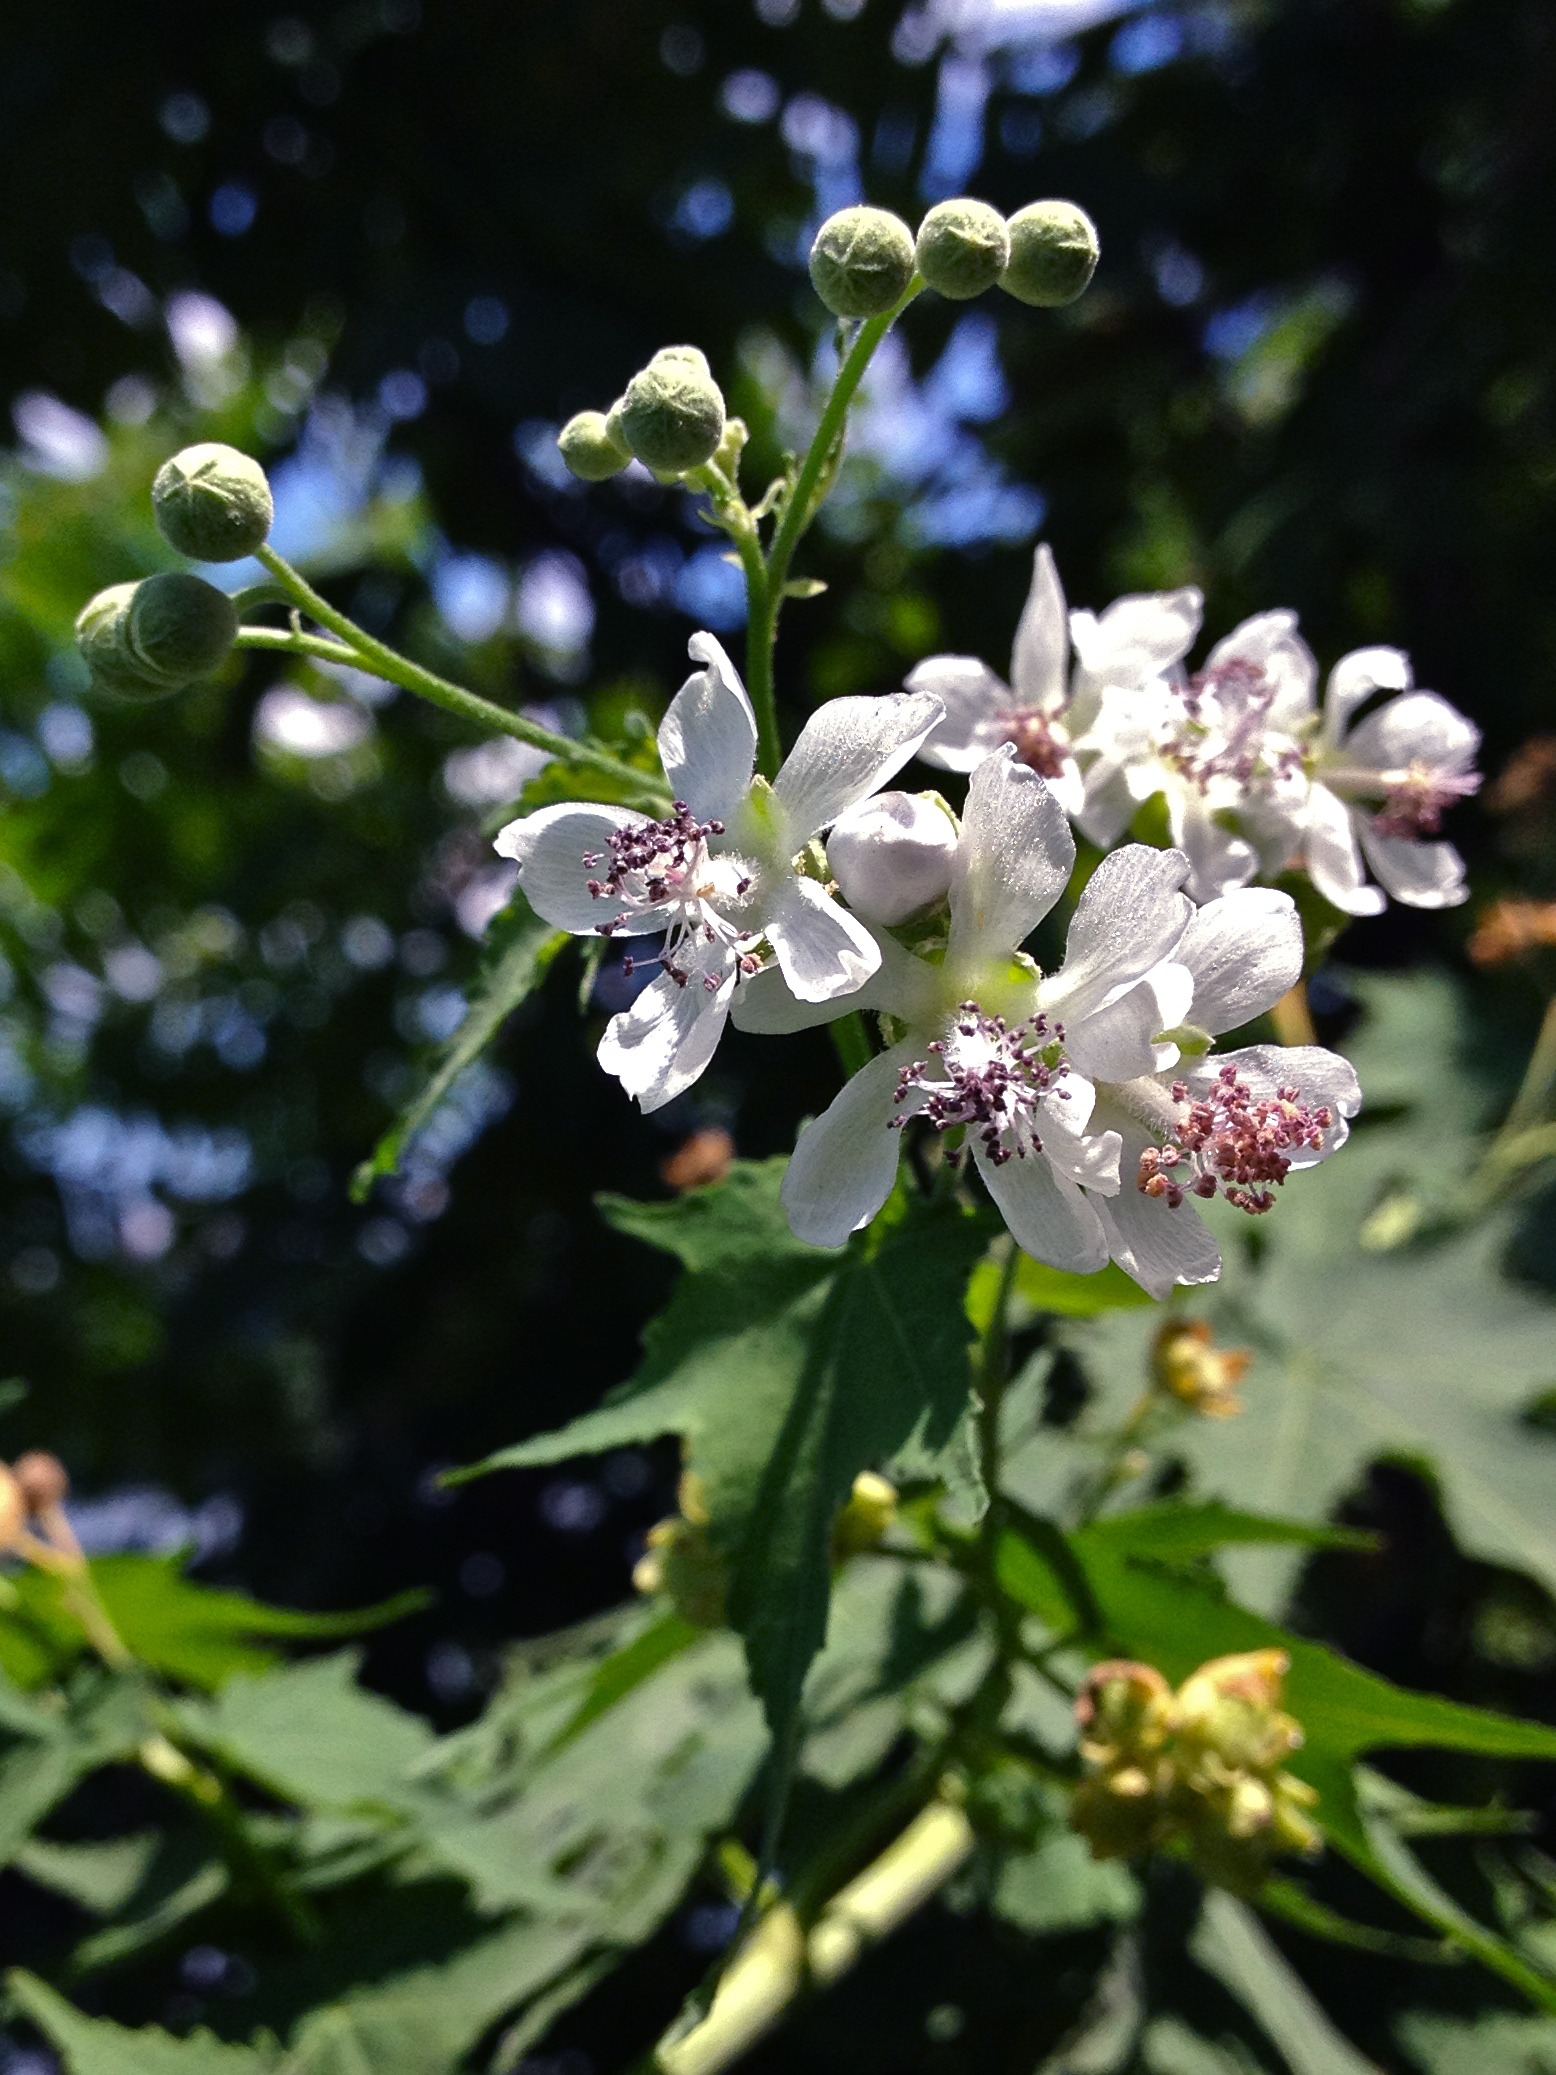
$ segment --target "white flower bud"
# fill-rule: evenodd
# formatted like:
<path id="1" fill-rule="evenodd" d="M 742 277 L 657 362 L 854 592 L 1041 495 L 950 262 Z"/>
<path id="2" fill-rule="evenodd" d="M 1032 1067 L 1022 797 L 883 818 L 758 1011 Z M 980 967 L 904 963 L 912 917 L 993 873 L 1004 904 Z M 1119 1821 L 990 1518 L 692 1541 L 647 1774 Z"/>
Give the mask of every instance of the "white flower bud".
<path id="1" fill-rule="evenodd" d="M 945 895 L 949 887 L 957 843 L 957 830 L 947 810 L 930 796 L 888 790 L 865 800 L 837 821 L 826 843 L 828 866 L 853 911 L 864 919 L 888 926 L 899 924 Z"/>

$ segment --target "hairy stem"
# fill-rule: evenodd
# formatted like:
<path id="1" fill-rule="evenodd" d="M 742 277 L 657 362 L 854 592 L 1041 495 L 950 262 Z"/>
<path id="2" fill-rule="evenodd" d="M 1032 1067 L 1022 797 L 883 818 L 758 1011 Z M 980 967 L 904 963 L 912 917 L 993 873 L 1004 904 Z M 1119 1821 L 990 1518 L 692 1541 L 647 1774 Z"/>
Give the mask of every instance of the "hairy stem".
<path id="1" fill-rule="evenodd" d="M 768 778 L 776 775 L 781 751 L 774 718 L 770 729 L 764 717 L 776 714 L 773 659 L 779 618 L 793 556 L 824 495 L 829 472 L 835 468 L 849 407 L 874 353 L 896 319 L 922 289 L 924 283 L 916 274 L 894 308 L 861 324 L 844 355 L 815 432 L 794 478 L 757 583 L 752 581 L 752 565 L 747 561 L 748 604 L 747 683 L 762 731 L 761 766 Z"/>

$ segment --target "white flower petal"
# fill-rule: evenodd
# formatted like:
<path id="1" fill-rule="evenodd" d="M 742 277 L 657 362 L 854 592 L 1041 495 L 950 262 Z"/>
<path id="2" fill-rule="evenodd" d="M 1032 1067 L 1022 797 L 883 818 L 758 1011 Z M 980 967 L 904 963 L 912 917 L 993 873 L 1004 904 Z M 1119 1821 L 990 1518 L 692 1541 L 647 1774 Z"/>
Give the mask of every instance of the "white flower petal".
<path id="1" fill-rule="evenodd" d="M 1327 745 L 1339 742 L 1353 712 L 1376 691 L 1402 692 L 1411 689 L 1412 673 L 1409 657 L 1401 650 L 1382 645 L 1355 650 L 1339 659 L 1330 674 L 1325 695 L 1322 736 Z"/>
<path id="2" fill-rule="evenodd" d="M 903 948 L 895 939 L 885 934 L 874 937 L 881 964 L 857 992 L 824 1002 L 800 1001 L 776 964 L 738 984 L 731 1015 L 738 1029 L 757 1034 L 785 1034 L 830 1022 L 856 1010 L 879 1009 L 910 1023 L 923 1023 L 932 1012 L 933 970 Z"/>
<path id="3" fill-rule="evenodd" d="M 1258 855 L 1253 845 L 1241 835 L 1227 829 L 1215 818 L 1209 802 L 1197 789 L 1175 788 L 1168 793 L 1169 832 L 1189 861 L 1186 889 L 1196 903 L 1208 902 L 1246 884 L 1258 869 Z"/>
<path id="4" fill-rule="evenodd" d="M 705 975 L 716 983 L 712 990 L 704 984 L 705 972 L 694 969 L 682 985 L 663 974 L 640 994 L 628 1010 L 610 1019 L 596 1055 L 602 1068 L 618 1077 L 627 1094 L 637 1099 L 645 1113 L 659 1109 L 695 1083 L 711 1060 L 723 1029 L 734 984 L 733 957 L 726 953 L 723 973 L 715 966 Z"/>
<path id="5" fill-rule="evenodd" d="M 1121 1135 L 1115 1130 L 1086 1130 L 1091 1105 L 1089 1101 L 1072 1116 L 1072 1105 L 1049 1099 L 1042 1106 L 1044 1120 L 1041 1130 L 1043 1152 L 1058 1173 L 1107 1197 L 1117 1192 L 1120 1182 Z M 1090 1086 L 1083 1078 L 1071 1075 L 1065 1080 L 1073 1095 Z"/>
<path id="6" fill-rule="evenodd" d="M 1304 949 L 1300 919 L 1290 896 L 1274 888 L 1253 887 L 1237 890 L 1198 909 L 1173 954 L 1193 977 L 1193 1000 L 1185 1018 L 1212 1035 L 1236 1028 L 1273 1006 L 1301 977 Z"/>
<path id="7" fill-rule="evenodd" d="M 1052 552 L 1045 542 L 1036 549 L 1032 581 L 1015 636 L 1011 668 L 1011 682 L 1016 704 L 1056 712 L 1065 702 L 1069 635 L 1065 598 Z"/>
<path id="8" fill-rule="evenodd" d="M 1324 785 L 1315 782 L 1310 793 L 1303 842 L 1303 852 L 1308 874 L 1319 893 L 1336 908 L 1355 917 L 1381 914 L 1386 903 L 1379 890 L 1366 884 L 1352 816 L 1346 804 Z"/>
<path id="9" fill-rule="evenodd" d="M 875 791 L 908 762 L 944 714 L 939 700 L 923 692 L 873 697 L 843 697 L 829 701 L 810 717 L 774 782 L 774 792 L 788 819 L 790 841 L 795 851 L 851 807 Z"/>
<path id="10" fill-rule="evenodd" d="M 1066 959 L 1061 969 L 1043 985 L 1040 997 L 1043 1007 L 1067 1025 L 1076 1025 L 1172 954 L 1192 913 L 1191 903 L 1179 892 L 1188 863 L 1182 854 L 1133 843 L 1105 856 L 1087 883 L 1070 924 Z"/>
<path id="11" fill-rule="evenodd" d="M 728 656 L 712 634 L 701 632 L 690 637 L 689 653 L 705 667 L 689 676 L 669 706 L 657 732 L 660 755 L 674 798 L 685 801 L 699 820 L 728 820 L 734 815 L 750 786 L 757 745 L 757 726 L 750 700 Z"/>
<path id="12" fill-rule="evenodd" d="M 1343 749 L 1348 760 L 1378 771 L 1402 769 L 1417 761 L 1431 770 L 1457 774 L 1471 766 L 1481 740 L 1479 729 L 1448 702 L 1433 692 L 1413 692 L 1392 700 L 1358 724 L 1347 738 Z"/>
<path id="13" fill-rule="evenodd" d="M 1071 810 L 1078 825 L 1089 840 L 1103 848 L 1110 848 L 1129 825 L 1137 806 L 1125 772 L 1114 758 L 1107 757 L 1092 763 L 1085 775 L 1083 799 L 1078 809 Z"/>
<path id="14" fill-rule="evenodd" d="M 1034 1258 L 1070 1272 L 1090 1273 L 1104 1266 L 1108 1258 L 1106 1238 L 1093 1201 L 1073 1182 L 1056 1172 L 1049 1160 L 1041 1155 L 1013 1158 L 997 1166 L 988 1159 L 980 1142 L 974 1139 L 972 1150 L 981 1175 L 1017 1246 Z"/>
<path id="15" fill-rule="evenodd" d="M 1167 961 L 1154 967 L 1148 976 L 1114 1002 L 1075 1021 L 1066 1021 L 1066 1055 L 1077 1069 L 1091 1079 L 1119 1083 L 1151 1073 L 1163 1063 L 1153 1042 L 1156 1033 L 1184 1020 L 1193 987 L 1185 968 Z"/>
<path id="16" fill-rule="evenodd" d="M 1450 843 L 1381 837 L 1360 813 L 1356 817 L 1361 843 L 1376 878 L 1397 902 L 1420 909 L 1435 910 L 1463 904 L 1469 894 L 1462 857 Z"/>
<path id="17" fill-rule="evenodd" d="M 1245 1047 L 1195 1062 L 1179 1072 L 1193 1096 L 1211 1085 L 1228 1064 L 1257 1098 L 1271 1098 L 1279 1087 L 1294 1086 L 1304 1106 L 1328 1105 L 1334 1118 L 1319 1150 L 1304 1149 L 1291 1155 L 1291 1168 L 1298 1170 L 1317 1165 L 1346 1142 L 1350 1120 L 1361 1108 L 1362 1094 L 1354 1068 L 1345 1058 L 1320 1046 L 1273 1046 Z"/>
<path id="18" fill-rule="evenodd" d="M 817 1002 L 855 994 L 881 964 L 881 952 L 872 934 L 815 880 L 793 876 L 786 881 L 775 908 L 765 917 L 764 930 L 791 991 L 801 1000 Z"/>
<path id="19" fill-rule="evenodd" d="M 1176 1284 L 1201 1284 L 1217 1280 L 1222 1265 L 1218 1246 L 1191 1203 L 1186 1201 L 1171 1210 L 1163 1199 L 1146 1197 L 1136 1186 L 1135 1173 L 1144 1142 L 1126 1139 L 1121 1163 L 1122 1184 L 1118 1195 L 1095 1203 L 1112 1259 L 1155 1299 L 1165 1299 Z"/>
<path id="20" fill-rule="evenodd" d="M 1297 614 L 1288 610 L 1274 610 L 1249 618 L 1213 648 L 1207 662 L 1208 672 L 1238 660 L 1256 665 L 1276 692 L 1269 714 L 1270 726 L 1288 728 L 1305 720 L 1314 711 L 1318 668 L 1311 651 L 1297 633 Z"/>
<path id="21" fill-rule="evenodd" d="M 915 1060 L 915 1044 L 910 1040 L 878 1056 L 849 1080 L 826 1111 L 802 1128 L 781 1187 L 781 1200 L 795 1236 L 814 1245 L 838 1246 L 875 1215 L 889 1195 L 896 1176 L 901 1134 L 890 1126 L 899 1069 Z"/>
<path id="22" fill-rule="evenodd" d="M 1082 673 L 1100 684 L 1135 690 L 1183 657 L 1199 630 L 1203 606 L 1202 593 L 1193 586 L 1173 591 L 1127 595 L 1114 602 L 1099 617 L 1083 610 L 1070 614 L 1070 635 Z"/>
<path id="23" fill-rule="evenodd" d="M 1036 772 L 1014 762 L 1014 752 L 1008 746 L 978 766 L 970 781 L 950 893 L 952 954 L 1008 956 L 1052 908 L 1066 884 L 1075 859 L 1074 841 L 1062 808 Z"/>
<path id="24" fill-rule="evenodd" d="M 608 868 L 609 836 L 620 829 L 646 825 L 648 817 L 632 810 L 606 805 L 567 802 L 540 809 L 505 826 L 495 839 L 495 850 L 519 863 L 521 889 L 534 912 L 555 927 L 581 934 L 594 932 L 623 912 L 620 898 L 592 896 L 586 882 L 601 879 Z M 620 934 L 652 933 L 665 925 L 653 910 L 638 910 L 623 923 Z"/>
<path id="25" fill-rule="evenodd" d="M 947 655 L 927 658 L 914 667 L 904 682 L 907 692 L 938 697 L 946 715 L 933 729 L 918 752 L 923 761 L 939 768 L 959 772 L 971 771 L 1006 738 L 1007 728 L 995 715 L 1012 707 L 1015 696 L 991 668 L 977 658 Z"/>

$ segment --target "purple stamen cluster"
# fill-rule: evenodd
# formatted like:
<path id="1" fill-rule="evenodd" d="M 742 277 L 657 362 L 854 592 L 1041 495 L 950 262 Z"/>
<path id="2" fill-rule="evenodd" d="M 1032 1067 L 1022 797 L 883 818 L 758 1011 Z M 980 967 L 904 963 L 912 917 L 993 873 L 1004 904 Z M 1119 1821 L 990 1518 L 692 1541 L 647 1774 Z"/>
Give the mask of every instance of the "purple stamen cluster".
<path id="1" fill-rule="evenodd" d="M 616 897 L 637 905 L 651 905 L 677 897 L 688 874 L 699 864 L 707 837 L 725 833 L 721 821 L 697 822 L 685 801 L 675 801 L 672 816 L 612 831 L 608 838 L 610 865 L 603 878 L 586 880 L 587 890 L 596 898 Z M 623 914 L 599 926 L 599 933 L 609 935 L 626 920 Z M 603 862 L 603 853 L 589 853 L 582 860 L 588 869 Z M 641 875 L 641 885 L 628 885 L 632 875 Z"/>
<path id="2" fill-rule="evenodd" d="M 1047 779 L 1057 778 L 1063 773 L 1068 752 L 1065 744 L 1055 736 L 1053 717 L 1034 707 L 1000 709 L 995 717 L 1005 730 L 1005 738 L 1015 746 L 1018 761 Z"/>
<path id="3" fill-rule="evenodd" d="M 961 1003 L 951 1039 L 932 1041 L 927 1049 L 938 1061 L 939 1072 L 932 1078 L 928 1059 L 901 1068 L 893 1101 L 899 1107 L 915 1089 L 928 1097 L 918 1113 L 940 1133 L 962 1124 L 974 1128 L 994 1166 L 1042 1149 L 1030 1120 L 1039 1100 L 1051 1091 L 1065 1099 L 1068 1092 L 1055 1086 L 1069 1070 L 1056 1051 L 1063 1041 L 1063 1029 L 1040 1013 L 1012 1027 L 1000 1016 L 985 1016 L 975 1000 Z M 1026 1126 L 1008 1145 L 1003 1135 L 1019 1123 Z M 901 1114 L 890 1119 L 892 1128 L 902 1128 L 909 1118 Z"/>
<path id="4" fill-rule="evenodd" d="M 1389 785 L 1381 810 L 1373 818 L 1372 827 L 1380 837 L 1412 840 L 1439 834 L 1443 811 L 1458 800 L 1477 792 L 1481 784 L 1480 773 L 1437 773 L 1418 763 L 1412 764 L 1402 777 Z"/>
<path id="5" fill-rule="evenodd" d="M 1222 1066 L 1217 1080 L 1203 1096 L 1192 1099 L 1184 1081 L 1172 1084 L 1172 1099 L 1186 1110 L 1173 1139 L 1140 1155 L 1136 1185 L 1142 1193 L 1179 1208 L 1188 1192 L 1206 1199 L 1220 1191 L 1230 1203 L 1253 1215 L 1273 1207 L 1274 1187 L 1282 1183 L 1291 1167 L 1290 1153 L 1304 1149 L 1319 1151 L 1334 1118 L 1328 1105 L 1304 1105 L 1295 1086 L 1277 1087 L 1273 1098 L 1257 1098 L 1230 1063 Z M 1181 1180 L 1172 1170 L 1186 1169 Z"/>
<path id="6" fill-rule="evenodd" d="M 1185 776 L 1204 792 L 1213 778 L 1227 777 L 1246 785 L 1257 775 L 1284 777 L 1300 767 L 1300 752 L 1292 745 L 1271 746 L 1266 739 L 1269 717 L 1277 692 L 1261 665 L 1245 658 L 1232 657 L 1189 678 L 1177 693 L 1183 717 L 1192 728 L 1205 731 L 1203 740 L 1176 738 L 1168 751 Z"/>

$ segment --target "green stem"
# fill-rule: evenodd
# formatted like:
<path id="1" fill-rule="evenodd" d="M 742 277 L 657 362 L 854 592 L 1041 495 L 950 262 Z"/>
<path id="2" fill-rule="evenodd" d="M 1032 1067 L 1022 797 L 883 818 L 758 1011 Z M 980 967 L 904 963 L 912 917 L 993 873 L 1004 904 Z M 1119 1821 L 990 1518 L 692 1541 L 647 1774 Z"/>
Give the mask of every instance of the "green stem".
<path id="1" fill-rule="evenodd" d="M 846 1076 L 851 1078 L 871 1061 L 874 1054 L 862 1015 L 856 1010 L 834 1021 L 828 1026 L 837 1056 Z"/>
<path id="2" fill-rule="evenodd" d="M 1548 1119 L 1556 1092 L 1556 997 L 1548 1005 L 1520 1087 L 1503 1123 L 1480 1162 L 1473 1179 L 1472 1196 L 1478 1204 L 1490 1203 L 1519 1171 L 1549 1156 L 1556 1146 Z"/>
<path id="3" fill-rule="evenodd" d="M 591 770 L 632 787 L 635 800 L 663 805 L 663 788 L 637 768 L 616 757 L 549 730 L 437 676 L 366 633 L 319 594 L 269 545 L 260 547 L 257 555 L 298 606 L 347 646 L 348 661 L 410 691 L 458 717 L 525 741 L 561 760 Z M 324 645 L 313 651 L 302 645 L 316 638 L 294 633 L 273 641 L 254 641 L 253 636 L 281 630 L 244 629 L 239 636 L 240 645 L 292 648 L 303 653 L 322 653 L 335 662 L 343 659 Z"/>
<path id="4" fill-rule="evenodd" d="M 892 309 L 861 324 L 845 354 L 815 432 L 788 493 L 764 564 L 757 554 L 761 581 L 753 581 L 752 566 L 741 548 L 748 584 L 747 682 L 760 724 L 762 769 L 768 777 L 775 777 L 781 752 L 776 729 L 773 663 L 777 626 L 793 556 L 820 503 L 825 476 L 835 464 L 849 406 L 881 340 L 924 285 L 917 274 Z"/>
<path id="5" fill-rule="evenodd" d="M 235 645 L 240 648 L 304 655 L 348 667 L 357 667 L 361 660 L 358 652 L 342 643 L 296 630 L 261 627 L 244 627 L 238 632 Z"/>

